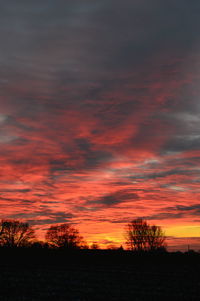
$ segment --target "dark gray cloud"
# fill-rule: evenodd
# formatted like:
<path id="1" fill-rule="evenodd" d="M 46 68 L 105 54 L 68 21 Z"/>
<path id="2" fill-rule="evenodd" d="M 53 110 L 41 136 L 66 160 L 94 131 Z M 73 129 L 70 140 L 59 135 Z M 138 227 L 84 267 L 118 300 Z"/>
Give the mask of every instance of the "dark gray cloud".
<path id="1" fill-rule="evenodd" d="M 21 213 L 10 215 L 9 218 L 18 219 L 24 219 L 32 225 L 42 225 L 46 224 L 63 223 L 70 221 L 73 217 L 73 214 L 65 212 L 54 211 L 47 208 L 45 208 L 41 210 L 36 210 L 35 212 L 29 213 Z"/>
<path id="2" fill-rule="evenodd" d="M 152 179 L 163 178 L 174 175 L 186 175 L 194 173 L 194 171 L 192 170 L 182 169 L 176 168 L 171 169 L 166 171 L 152 172 L 142 174 L 138 174 L 135 176 L 130 176 L 130 179 Z"/>
<path id="3" fill-rule="evenodd" d="M 154 214 L 150 216 L 145 217 L 146 219 L 151 220 L 159 220 L 174 219 L 178 219 L 183 217 L 185 215 L 181 212 L 176 212 L 178 213 L 170 212 L 162 212 L 164 213 L 160 212 L 162 213 Z"/>
<path id="4" fill-rule="evenodd" d="M 165 151 L 177 152 L 181 152 L 193 150 L 199 150 L 200 148 L 200 135 L 187 135 L 189 136 L 178 137 L 174 137 L 168 141 L 166 145 L 164 147 Z"/>
<path id="5" fill-rule="evenodd" d="M 179 219 L 189 215 L 191 216 L 191 222 L 193 222 L 196 220 L 196 216 L 199 216 L 200 214 L 200 205 L 198 204 L 194 204 L 196 205 L 191 205 L 187 206 L 179 205 L 172 207 L 167 207 L 161 210 L 166 212 L 159 212 L 158 214 L 154 214 L 149 216 L 145 216 L 144 218 L 150 220 L 156 220 L 175 219 Z"/>
<path id="6" fill-rule="evenodd" d="M 95 146 L 88 140 L 83 138 L 79 138 L 75 140 L 75 141 L 77 149 L 79 149 L 84 158 L 84 166 L 87 170 L 87 168 L 91 169 L 90 168 L 98 167 L 98 165 L 100 165 L 112 159 L 112 155 L 111 152 L 106 151 L 102 150 L 95 150 Z"/>
<path id="7" fill-rule="evenodd" d="M 1 70 L 11 70 L 20 77 L 26 74 L 28 77 L 49 80 L 53 86 L 44 82 L 43 95 L 46 90 L 55 94 L 55 89 L 64 84 L 76 82 L 81 84 L 109 79 L 111 73 L 116 75 L 116 70 L 140 69 L 148 63 L 151 68 L 154 61 L 155 52 L 165 51 L 171 48 L 188 51 L 198 42 L 199 37 L 198 33 L 199 23 L 198 12 L 200 8 L 198 1 L 191 2 L 187 1 L 163 1 L 153 0 L 150 5 L 148 1 L 131 1 L 127 0 L 123 2 L 111 0 L 98 2 L 84 1 L 62 1 L 43 3 L 36 1 L 27 2 L 23 0 L 19 2 L 11 1 L 13 5 L 5 3 L 1 5 L 1 24 L 0 35 L 3 42 L 0 60 L 5 67 Z M 39 104 L 33 97 L 32 102 Z M 25 105 L 25 100 L 18 100 Z M 99 92 L 105 91 L 103 86 Z"/>
<path id="8" fill-rule="evenodd" d="M 196 204 L 194 205 L 187 206 L 179 205 L 178 205 L 174 207 L 169 207 L 168 209 L 170 210 L 182 212 L 193 211 L 194 216 L 195 215 L 199 215 L 200 213 L 200 204 Z"/>
<path id="9" fill-rule="evenodd" d="M 120 190 L 113 193 L 108 194 L 101 197 L 96 200 L 92 200 L 87 202 L 87 204 L 94 204 L 103 206 L 108 207 L 110 207 L 118 205 L 121 203 L 129 201 L 132 201 L 139 200 L 139 195 L 130 189 L 126 190 Z"/>
<path id="10" fill-rule="evenodd" d="M 11 204 L 13 203 L 13 207 L 14 205 L 14 204 L 18 203 L 18 206 L 29 205 L 30 203 L 30 205 L 35 203 L 35 200 L 26 199 L 15 197 L 16 198 L 9 197 L 11 198 L 7 197 L 0 197 L 0 198 L 1 201 L 5 201 Z"/>
<path id="11" fill-rule="evenodd" d="M 1 189 L 0 195 L 2 193 L 10 192 L 15 193 L 17 192 L 18 193 L 24 193 L 31 192 L 31 189 L 25 188 L 27 189 Z"/>

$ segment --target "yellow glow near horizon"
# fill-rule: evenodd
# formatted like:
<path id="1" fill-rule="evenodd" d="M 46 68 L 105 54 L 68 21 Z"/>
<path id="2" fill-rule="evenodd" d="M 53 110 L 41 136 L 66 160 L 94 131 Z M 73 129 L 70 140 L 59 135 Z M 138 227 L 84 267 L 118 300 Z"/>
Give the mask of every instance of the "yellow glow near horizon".
<path id="1" fill-rule="evenodd" d="M 183 225 L 185 226 L 179 226 L 171 227 L 166 229 L 165 233 L 167 236 L 184 237 L 200 237 L 200 226 L 189 226 Z"/>

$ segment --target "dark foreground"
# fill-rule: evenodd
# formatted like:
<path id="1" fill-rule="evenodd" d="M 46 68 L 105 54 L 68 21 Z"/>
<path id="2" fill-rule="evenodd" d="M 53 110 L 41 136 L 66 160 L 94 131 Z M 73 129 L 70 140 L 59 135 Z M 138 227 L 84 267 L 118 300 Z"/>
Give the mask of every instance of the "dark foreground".
<path id="1" fill-rule="evenodd" d="M 123 251 L 82 251 L 75 254 L 69 254 L 61 252 L 33 251 L 0 250 L 0 256 L 1 260 L 0 269 L 0 301 L 31 301 L 48 300 L 65 301 L 127 300 L 200 300 L 200 255 L 184 254 L 162 254 L 136 255 Z"/>

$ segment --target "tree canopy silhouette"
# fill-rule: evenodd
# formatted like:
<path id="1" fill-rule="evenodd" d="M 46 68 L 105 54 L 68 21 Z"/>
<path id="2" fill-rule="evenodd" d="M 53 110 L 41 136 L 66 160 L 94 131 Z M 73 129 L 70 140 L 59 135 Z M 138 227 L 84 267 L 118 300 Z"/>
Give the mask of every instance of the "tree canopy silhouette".
<path id="1" fill-rule="evenodd" d="M 22 247 L 30 245 L 35 237 L 35 235 L 34 230 L 30 227 L 28 223 L 24 222 L 21 222 L 17 220 L 2 220 L 0 223 L 0 245 L 2 246 L 15 247 Z"/>
<path id="2" fill-rule="evenodd" d="M 126 245 L 127 243 L 129 249 L 131 250 L 142 251 L 152 251 L 160 249 L 165 249 L 165 239 L 164 233 L 160 226 L 152 225 L 148 224 L 146 220 L 140 219 L 136 219 L 127 225 L 126 230 L 125 236 L 126 238 Z"/>
<path id="3" fill-rule="evenodd" d="M 73 227 L 69 224 L 63 224 L 57 225 L 53 225 L 48 229 L 45 237 L 47 242 L 53 247 L 71 249 L 79 249 L 84 247 L 85 245 L 84 241 L 82 236 L 80 236 L 79 231 Z"/>

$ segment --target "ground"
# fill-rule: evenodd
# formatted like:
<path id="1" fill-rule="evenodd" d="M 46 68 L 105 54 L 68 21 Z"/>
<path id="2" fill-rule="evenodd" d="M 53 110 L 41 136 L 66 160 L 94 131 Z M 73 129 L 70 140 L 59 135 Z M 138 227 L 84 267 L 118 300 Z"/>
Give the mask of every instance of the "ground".
<path id="1" fill-rule="evenodd" d="M 62 257 L 57 261 L 48 262 L 50 257 L 45 260 L 36 262 L 36 260 L 24 262 L 12 262 L 13 258 L 9 263 L 2 261 L 1 265 L 0 282 L 1 283 L 0 296 L 0 301 L 39 301 L 47 300 L 66 301 L 125 300 L 190 300 L 200 300 L 200 256 L 189 258 L 185 255 L 176 255 L 175 257 L 159 256 L 135 256 L 130 262 L 130 257 L 127 258 L 119 256 L 113 259 L 112 255 L 107 256 L 102 255 L 91 258 L 88 256 L 82 258 L 73 256 L 64 261 Z"/>

